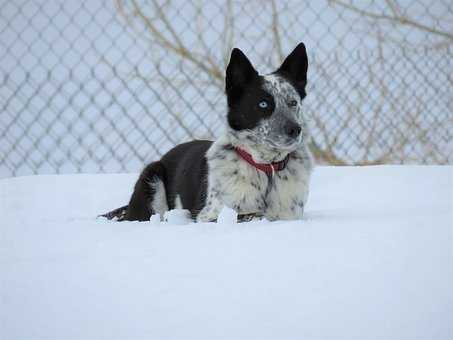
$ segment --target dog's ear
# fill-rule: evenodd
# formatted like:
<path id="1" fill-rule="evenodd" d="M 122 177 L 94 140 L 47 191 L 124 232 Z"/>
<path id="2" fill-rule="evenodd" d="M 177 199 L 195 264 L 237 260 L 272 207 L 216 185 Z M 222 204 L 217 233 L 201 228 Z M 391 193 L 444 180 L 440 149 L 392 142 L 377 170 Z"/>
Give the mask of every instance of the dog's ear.
<path id="1" fill-rule="evenodd" d="M 234 48 L 231 53 L 230 60 L 226 70 L 226 92 L 236 87 L 241 87 L 247 84 L 256 77 L 259 75 L 249 60 L 241 50 L 237 48 Z"/>
<path id="2" fill-rule="evenodd" d="M 295 49 L 291 53 L 284 61 L 280 67 L 276 72 L 287 78 L 293 82 L 299 92 L 305 93 L 305 87 L 307 82 L 307 78 L 308 60 L 306 50 L 304 43 L 299 43 Z"/>

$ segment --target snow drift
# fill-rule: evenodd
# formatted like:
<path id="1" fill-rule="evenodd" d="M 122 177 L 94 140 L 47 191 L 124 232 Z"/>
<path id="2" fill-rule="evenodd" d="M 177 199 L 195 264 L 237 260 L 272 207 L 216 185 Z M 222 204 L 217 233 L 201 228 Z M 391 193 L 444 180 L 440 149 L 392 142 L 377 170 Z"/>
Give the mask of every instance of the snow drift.
<path id="1" fill-rule="evenodd" d="M 0 250 L 1 276 L 0 339 L 35 338 L 189 338 L 198 339 L 229 338 L 324 339 L 328 338 L 395 339 L 410 338 L 445 339 L 453 336 L 453 167 L 384 166 L 355 168 L 320 167 L 315 170 L 305 220 L 289 222 L 272 222 L 184 224 L 133 222 L 118 223 L 96 218 L 98 214 L 126 203 L 137 175 L 59 175 L 0 179 Z"/>

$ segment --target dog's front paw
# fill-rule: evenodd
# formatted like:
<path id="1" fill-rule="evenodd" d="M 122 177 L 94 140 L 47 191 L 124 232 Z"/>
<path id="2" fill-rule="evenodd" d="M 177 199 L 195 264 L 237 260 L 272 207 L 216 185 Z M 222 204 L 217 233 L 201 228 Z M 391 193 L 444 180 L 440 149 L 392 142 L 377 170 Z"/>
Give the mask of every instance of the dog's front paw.
<path id="1" fill-rule="evenodd" d="M 263 215 L 259 213 L 250 213 L 248 214 L 242 214 L 238 215 L 238 222 L 242 223 L 243 222 L 258 221 L 262 219 L 263 217 Z"/>
<path id="2" fill-rule="evenodd" d="M 216 222 L 218 217 L 219 213 L 218 209 L 207 209 L 205 208 L 201 210 L 197 217 L 197 222 Z"/>

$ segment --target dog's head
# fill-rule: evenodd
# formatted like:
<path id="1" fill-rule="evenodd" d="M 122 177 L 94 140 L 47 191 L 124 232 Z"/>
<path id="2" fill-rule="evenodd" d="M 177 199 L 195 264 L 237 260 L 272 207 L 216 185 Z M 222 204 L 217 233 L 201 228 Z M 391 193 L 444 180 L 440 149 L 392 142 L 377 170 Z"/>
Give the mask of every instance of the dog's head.
<path id="1" fill-rule="evenodd" d="M 228 123 L 233 132 L 241 138 L 258 145 L 263 145 L 271 149 L 293 151 L 304 141 L 306 126 L 302 116 L 302 101 L 306 95 L 305 90 L 307 79 L 307 71 L 308 63 L 305 45 L 301 42 L 284 61 L 282 65 L 274 72 L 268 75 L 259 75 L 245 55 L 237 48 L 233 49 L 226 73 L 226 90 L 228 106 Z"/>

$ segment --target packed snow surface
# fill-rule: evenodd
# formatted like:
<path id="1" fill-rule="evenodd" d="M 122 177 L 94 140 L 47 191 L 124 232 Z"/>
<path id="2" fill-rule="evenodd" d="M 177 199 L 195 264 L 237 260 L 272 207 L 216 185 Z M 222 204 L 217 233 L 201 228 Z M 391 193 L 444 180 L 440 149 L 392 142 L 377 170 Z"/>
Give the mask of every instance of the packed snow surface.
<path id="1" fill-rule="evenodd" d="M 81 339 L 94 338 L 121 339 L 144 338 L 241 339 L 245 338 L 304 339 L 453 339 L 453 167 L 380 166 L 376 167 L 320 167 L 315 170 L 305 217 L 302 221 L 227 223 L 235 220 L 234 212 L 225 210 L 222 223 L 193 224 L 178 212 L 167 215 L 167 222 L 160 222 L 158 217 L 151 222 L 112 222 L 95 216 L 126 203 L 137 175 L 67 175 L 35 176 L 0 180 L 0 339 L 76 338 Z"/>

